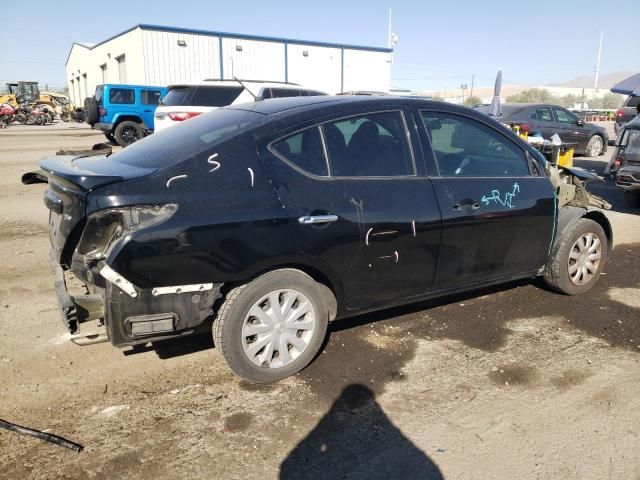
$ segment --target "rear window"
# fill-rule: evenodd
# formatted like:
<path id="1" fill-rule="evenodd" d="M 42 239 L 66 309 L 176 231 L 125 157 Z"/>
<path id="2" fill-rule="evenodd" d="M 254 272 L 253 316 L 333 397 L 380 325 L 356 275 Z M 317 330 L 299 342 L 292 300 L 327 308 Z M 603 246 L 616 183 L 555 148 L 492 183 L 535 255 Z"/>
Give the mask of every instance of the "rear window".
<path id="1" fill-rule="evenodd" d="M 168 106 L 182 106 L 186 105 L 189 98 L 193 93 L 195 89 L 194 87 L 179 87 L 170 89 L 169 91 L 162 100 L 162 104 Z"/>
<path id="2" fill-rule="evenodd" d="M 112 104 L 134 104 L 135 102 L 134 90 L 130 89 L 118 88 L 112 88 L 109 92 L 109 102 Z"/>
<path id="3" fill-rule="evenodd" d="M 181 125 L 176 125 L 171 128 L 147 137 L 110 156 L 110 160 L 133 166 L 145 168 L 162 168 L 175 165 L 204 152 L 224 141 L 238 135 L 267 121 L 269 116 L 262 114 L 243 110 L 227 109 L 219 109 L 193 118 Z"/>
<path id="4" fill-rule="evenodd" d="M 626 107 L 630 107 L 635 108 L 640 104 L 640 96 L 629 96 L 625 104 Z"/>
<path id="5" fill-rule="evenodd" d="M 196 90 L 193 96 L 189 102 L 189 105 L 195 106 L 214 107 L 221 107 L 230 105 L 240 94 L 245 87 L 239 86 L 228 87 L 224 86 L 199 86 Z"/>

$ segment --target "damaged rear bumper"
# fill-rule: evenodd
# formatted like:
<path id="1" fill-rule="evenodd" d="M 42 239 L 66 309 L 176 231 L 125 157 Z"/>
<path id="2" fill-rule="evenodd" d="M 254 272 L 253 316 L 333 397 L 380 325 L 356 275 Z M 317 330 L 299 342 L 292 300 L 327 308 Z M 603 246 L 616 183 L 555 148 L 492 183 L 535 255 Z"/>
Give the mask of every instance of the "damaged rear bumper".
<path id="1" fill-rule="evenodd" d="M 215 301 L 221 296 L 220 289 L 223 284 L 204 284 L 156 287 L 147 289 L 139 288 L 105 264 L 101 262 L 97 268 L 86 272 L 78 272 L 78 263 L 74 265 L 73 271 L 77 278 L 85 279 L 90 278 L 97 279 L 93 272 L 98 271 L 101 285 L 88 284 L 88 290 L 100 292 L 86 295 L 72 296 L 68 291 L 62 267 L 50 251 L 50 261 L 54 277 L 54 283 L 60 314 L 66 329 L 72 334 L 71 340 L 80 345 L 103 342 L 108 340 L 115 346 L 120 347 L 144 343 L 195 333 L 212 314 Z M 101 332 L 81 333 L 81 324 L 92 320 L 100 320 Z"/>
<path id="2" fill-rule="evenodd" d="M 616 185 L 626 190 L 640 190 L 640 166 L 625 166 L 616 171 L 615 175 L 615 179 Z"/>

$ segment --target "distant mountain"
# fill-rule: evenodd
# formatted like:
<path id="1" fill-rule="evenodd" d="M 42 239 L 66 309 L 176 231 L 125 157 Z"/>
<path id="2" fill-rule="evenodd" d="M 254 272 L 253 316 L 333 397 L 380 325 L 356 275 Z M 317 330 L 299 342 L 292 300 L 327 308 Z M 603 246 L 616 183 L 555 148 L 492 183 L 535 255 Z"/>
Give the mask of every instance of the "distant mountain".
<path id="1" fill-rule="evenodd" d="M 599 76 L 598 85 L 598 89 L 610 89 L 613 85 L 638 72 L 630 71 L 621 71 L 607 74 L 602 74 Z M 561 87 L 586 88 L 593 88 L 594 78 L 593 76 L 580 76 L 563 83 L 551 83 L 546 86 Z"/>

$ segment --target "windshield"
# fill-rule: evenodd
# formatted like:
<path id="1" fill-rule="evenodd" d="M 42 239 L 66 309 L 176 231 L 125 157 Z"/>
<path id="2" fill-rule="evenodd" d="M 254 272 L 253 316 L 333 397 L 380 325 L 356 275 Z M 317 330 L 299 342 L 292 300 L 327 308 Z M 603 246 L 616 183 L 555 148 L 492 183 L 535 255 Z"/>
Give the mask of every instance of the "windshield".
<path id="1" fill-rule="evenodd" d="M 174 165 L 206 151 L 222 142 L 247 131 L 267 121 L 269 116 L 262 114 L 243 110 L 227 109 L 219 109 L 190 119 L 171 128 L 155 133 L 110 156 L 111 160 L 132 166 L 147 168 L 162 168 Z"/>

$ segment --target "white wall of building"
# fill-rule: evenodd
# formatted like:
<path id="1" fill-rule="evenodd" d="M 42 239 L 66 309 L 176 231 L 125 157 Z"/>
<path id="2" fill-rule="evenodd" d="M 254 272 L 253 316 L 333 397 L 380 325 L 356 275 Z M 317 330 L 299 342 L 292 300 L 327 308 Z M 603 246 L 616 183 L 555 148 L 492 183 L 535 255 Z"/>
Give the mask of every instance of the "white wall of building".
<path id="1" fill-rule="evenodd" d="M 330 93 L 337 93 L 341 91 L 341 48 L 322 47 L 288 43 L 287 47 L 288 73 L 288 81 L 302 85 L 309 88 L 316 89 Z"/>
<path id="2" fill-rule="evenodd" d="M 222 37 L 224 72 L 224 79 L 232 79 L 234 76 L 241 79 L 248 79 L 278 81 L 285 81 L 285 48 L 283 42 L 274 42 Z"/>
<path id="3" fill-rule="evenodd" d="M 122 75 L 129 84 L 162 86 L 213 78 L 237 78 L 276 81 L 288 81 L 333 94 L 341 91 L 360 90 L 388 91 L 390 87 L 391 56 L 390 52 L 311 43 L 281 39 L 256 39 L 213 32 L 194 31 L 148 26 L 139 26 L 93 47 L 73 44 L 66 66 L 71 102 L 82 107 L 85 98 L 93 94 L 97 85 L 105 83 L 123 83 Z M 119 68 L 118 59 L 124 55 L 125 64 Z"/>
<path id="4" fill-rule="evenodd" d="M 344 91 L 359 90 L 370 90 L 388 92 L 390 88 L 391 58 L 391 54 L 386 52 L 380 52 L 372 51 L 344 49 Z"/>
<path id="5" fill-rule="evenodd" d="M 200 81 L 207 78 L 220 78 L 219 51 L 219 37 L 211 35 L 142 30 L 142 36 L 145 78 L 143 84 L 159 86 L 188 82 Z"/>

